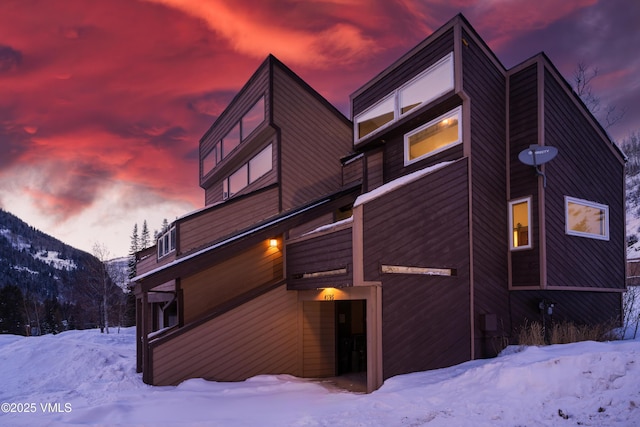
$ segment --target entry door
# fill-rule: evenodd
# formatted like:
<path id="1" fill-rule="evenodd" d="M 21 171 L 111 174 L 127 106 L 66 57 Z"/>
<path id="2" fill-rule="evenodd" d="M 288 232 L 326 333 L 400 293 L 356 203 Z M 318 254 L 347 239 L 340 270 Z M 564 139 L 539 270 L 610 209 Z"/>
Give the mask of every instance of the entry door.
<path id="1" fill-rule="evenodd" d="M 336 357 L 336 374 L 341 375 L 349 373 L 362 372 L 366 372 L 366 304 L 365 300 L 343 300 L 335 302 Z"/>

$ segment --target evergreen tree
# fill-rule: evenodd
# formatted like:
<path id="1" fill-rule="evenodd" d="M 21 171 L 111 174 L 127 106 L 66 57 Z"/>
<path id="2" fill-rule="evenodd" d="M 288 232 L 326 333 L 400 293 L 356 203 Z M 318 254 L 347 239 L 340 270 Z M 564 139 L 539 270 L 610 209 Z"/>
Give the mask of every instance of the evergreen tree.
<path id="1" fill-rule="evenodd" d="M 148 248 L 150 245 L 150 236 L 148 227 L 146 219 L 143 222 L 142 230 L 140 240 L 140 250 Z"/>
<path id="2" fill-rule="evenodd" d="M 51 299 L 46 299 L 44 303 L 44 318 L 42 324 L 42 333 L 45 334 L 50 334 L 48 333 L 57 334 L 63 330 L 61 321 L 60 306 L 56 296 Z"/>
<path id="3" fill-rule="evenodd" d="M 169 224 L 167 219 L 165 217 L 163 220 L 160 234 L 164 234 L 169 228 Z"/>
<path id="4" fill-rule="evenodd" d="M 0 289 L 0 333 L 5 334 L 25 335 L 26 332 L 24 318 L 24 301 L 22 291 L 16 286 L 12 285 L 8 285 Z"/>
<path id="5" fill-rule="evenodd" d="M 128 264 L 128 278 L 130 279 L 136 276 L 136 254 L 140 249 L 140 240 L 138 234 L 138 227 L 136 222 L 133 228 L 131 239 L 129 255 Z M 144 224 L 146 225 L 146 220 Z"/>

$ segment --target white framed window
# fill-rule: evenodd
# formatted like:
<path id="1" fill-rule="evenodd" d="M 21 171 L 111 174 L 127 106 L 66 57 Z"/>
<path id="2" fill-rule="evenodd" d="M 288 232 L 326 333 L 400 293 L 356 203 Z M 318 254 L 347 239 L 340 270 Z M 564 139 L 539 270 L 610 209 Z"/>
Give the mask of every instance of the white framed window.
<path id="1" fill-rule="evenodd" d="M 175 226 L 172 226 L 161 235 L 157 238 L 157 244 L 158 258 L 161 258 L 172 252 L 176 250 L 176 230 Z"/>
<path id="2" fill-rule="evenodd" d="M 405 156 L 403 164 L 408 165 L 445 150 L 462 142 L 461 107 L 458 107 L 445 114 L 404 135 Z"/>
<path id="3" fill-rule="evenodd" d="M 354 137 L 356 142 L 383 129 L 418 107 L 429 102 L 454 89 L 454 72 L 453 51 L 429 67 L 411 80 L 385 96 L 379 101 L 354 117 Z"/>
<path id="4" fill-rule="evenodd" d="M 450 53 L 406 84 L 398 90 L 399 108 L 400 115 L 404 115 L 411 110 L 444 94 L 454 88 L 453 53 Z"/>
<path id="5" fill-rule="evenodd" d="M 566 234 L 576 236 L 604 240 L 609 240 L 609 206 L 591 201 L 565 196 L 565 228 Z"/>
<path id="6" fill-rule="evenodd" d="M 531 203 L 531 197 L 524 198 L 513 200 L 509 202 L 509 240 L 510 250 L 515 250 L 528 249 L 532 248 Z"/>

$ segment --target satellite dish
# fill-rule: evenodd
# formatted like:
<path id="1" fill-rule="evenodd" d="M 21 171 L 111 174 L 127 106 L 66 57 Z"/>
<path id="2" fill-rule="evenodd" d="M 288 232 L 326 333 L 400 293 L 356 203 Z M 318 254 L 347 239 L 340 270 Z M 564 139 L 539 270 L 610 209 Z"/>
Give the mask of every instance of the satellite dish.
<path id="1" fill-rule="evenodd" d="M 527 165 L 534 167 L 537 176 L 543 176 L 543 184 L 546 188 L 546 176 L 538 167 L 538 166 L 548 162 L 554 158 L 558 153 L 557 148 L 550 146 L 542 146 L 534 144 L 519 153 L 518 157 L 521 162 Z"/>
<path id="2" fill-rule="evenodd" d="M 541 146 L 536 144 L 528 146 L 530 147 L 520 152 L 518 156 L 519 160 L 526 165 L 535 166 L 543 164 L 553 159 L 558 153 L 557 148 L 550 146 Z"/>

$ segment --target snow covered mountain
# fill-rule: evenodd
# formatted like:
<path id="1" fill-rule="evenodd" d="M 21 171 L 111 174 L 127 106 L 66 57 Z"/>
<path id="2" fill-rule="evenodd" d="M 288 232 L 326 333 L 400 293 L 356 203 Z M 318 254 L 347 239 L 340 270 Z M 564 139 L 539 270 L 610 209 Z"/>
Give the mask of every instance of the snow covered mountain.
<path id="1" fill-rule="evenodd" d="M 99 324 L 100 314 L 99 300 L 101 300 L 99 291 L 103 287 L 97 283 L 101 280 L 103 270 L 100 261 L 92 255 L 68 245 L 30 226 L 9 212 L 0 209 L 0 333 L 22 334 L 56 332 L 66 329 L 93 327 Z M 119 267 L 118 260 L 113 260 Z"/>

